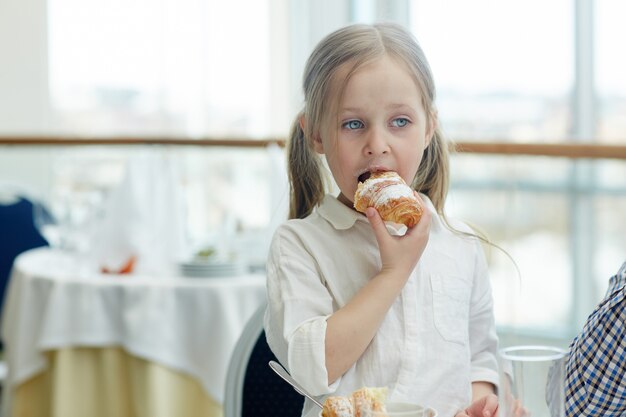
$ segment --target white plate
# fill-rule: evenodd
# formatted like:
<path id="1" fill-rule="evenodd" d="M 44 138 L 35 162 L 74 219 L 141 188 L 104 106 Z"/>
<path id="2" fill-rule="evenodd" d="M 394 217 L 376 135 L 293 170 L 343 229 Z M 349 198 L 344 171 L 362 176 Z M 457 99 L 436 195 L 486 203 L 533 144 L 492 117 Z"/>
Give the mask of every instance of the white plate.
<path id="1" fill-rule="evenodd" d="M 192 277 L 219 277 L 234 276 L 244 274 L 246 271 L 245 264 L 238 262 L 226 262 L 214 263 L 202 262 L 204 263 L 196 262 L 189 262 L 185 263 L 180 263 L 179 268 L 183 276 Z"/>
<path id="2" fill-rule="evenodd" d="M 437 417 L 437 413 L 434 409 L 413 404 L 396 402 L 390 402 L 386 405 L 387 411 L 387 417 Z M 319 417 L 322 417 L 322 413 L 320 410 Z"/>

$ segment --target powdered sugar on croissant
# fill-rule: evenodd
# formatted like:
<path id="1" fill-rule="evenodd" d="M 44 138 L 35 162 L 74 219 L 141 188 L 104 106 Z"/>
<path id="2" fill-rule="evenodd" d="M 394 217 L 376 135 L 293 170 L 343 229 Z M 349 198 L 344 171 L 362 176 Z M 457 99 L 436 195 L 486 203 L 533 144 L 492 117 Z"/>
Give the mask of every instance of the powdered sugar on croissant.
<path id="1" fill-rule="evenodd" d="M 350 398 L 345 397 L 341 396 L 331 396 L 326 399 L 324 404 L 322 413 L 322 417 L 354 417 L 354 407 L 353 403 Z"/>
<path id="2" fill-rule="evenodd" d="M 333 396 L 327 397 L 323 406 L 322 417 L 361 417 L 364 410 L 370 410 L 378 412 L 382 415 L 387 415 L 385 404 L 388 391 L 386 387 L 363 387 L 353 392 L 349 397 L 337 396 Z"/>
<path id="3" fill-rule="evenodd" d="M 411 227 L 418 223 L 422 215 L 423 210 L 414 194 L 413 189 L 407 185 L 401 177 L 396 172 L 390 171 L 374 172 L 366 181 L 359 183 L 354 198 L 354 206 L 357 211 L 364 213 L 368 207 L 374 207 L 385 221 L 389 221 Z"/>

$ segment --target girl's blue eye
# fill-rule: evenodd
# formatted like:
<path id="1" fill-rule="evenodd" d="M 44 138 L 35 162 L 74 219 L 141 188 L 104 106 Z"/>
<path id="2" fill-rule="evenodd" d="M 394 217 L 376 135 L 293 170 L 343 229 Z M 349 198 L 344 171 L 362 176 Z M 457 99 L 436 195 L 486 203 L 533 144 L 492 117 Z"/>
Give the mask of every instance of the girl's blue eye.
<path id="1" fill-rule="evenodd" d="M 346 128 L 351 130 L 363 128 L 365 126 L 364 125 L 361 121 L 357 120 L 352 120 L 345 122 L 343 126 Z"/>
<path id="2" fill-rule="evenodd" d="M 397 118 L 392 121 L 392 126 L 395 127 L 404 127 L 409 124 L 409 120 L 405 118 Z"/>

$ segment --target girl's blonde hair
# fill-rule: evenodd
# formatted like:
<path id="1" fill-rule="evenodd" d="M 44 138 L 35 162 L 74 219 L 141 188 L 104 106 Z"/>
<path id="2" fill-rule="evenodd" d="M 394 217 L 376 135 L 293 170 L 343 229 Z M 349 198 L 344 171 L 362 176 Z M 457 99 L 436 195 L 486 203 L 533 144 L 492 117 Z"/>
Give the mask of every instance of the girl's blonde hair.
<path id="1" fill-rule="evenodd" d="M 425 194 L 431 199 L 438 213 L 442 215 L 449 181 L 448 147 L 437 126 L 435 106 L 435 86 L 429 65 L 421 48 L 411 33 L 398 24 L 383 23 L 372 25 L 356 24 L 345 27 L 330 34 L 319 43 L 308 59 L 303 76 L 304 108 L 293 123 L 288 142 L 288 159 L 289 179 L 291 188 L 289 218 L 305 218 L 321 202 L 326 192 L 322 160 L 313 148 L 313 139 L 318 135 L 329 110 L 333 108 L 331 100 L 339 100 L 351 74 L 364 65 L 386 55 L 405 63 L 422 94 L 422 103 L 427 115 L 427 122 L 436 126 L 433 136 L 424 153 L 411 187 Z M 344 64 L 351 65 L 348 75 L 341 83 L 338 91 L 330 86 L 338 70 Z"/>

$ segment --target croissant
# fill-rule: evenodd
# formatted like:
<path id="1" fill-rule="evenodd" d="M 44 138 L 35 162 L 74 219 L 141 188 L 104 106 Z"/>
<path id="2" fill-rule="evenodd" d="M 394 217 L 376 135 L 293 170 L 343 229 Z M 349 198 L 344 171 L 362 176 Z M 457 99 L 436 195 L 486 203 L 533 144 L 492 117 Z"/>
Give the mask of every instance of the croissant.
<path id="1" fill-rule="evenodd" d="M 357 211 L 364 213 L 368 207 L 375 207 L 383 220 L 405 225 L 410 228 L 419 222 L 423 212 L 418 200 L 415 196 L 413 191 L 396 172 L 390 171 L 374 172 L 367 180 L 359 183 L 354 198 L 354 206 Z"/>
<path id="2" fill-rule="evenodd" d="M 352 403 L 349 398 L 341 396 L 331 396 L 326 398 L 323 408 L 322 413 L 322 417 L 354 417 L 354 409 Z"/>
<path id="3" fill-rule="evenodd" d="M 387 395 L 387 387 L 364 387 L 355 391 L 351 395 L 354 408 L 354 417 L 361 417 L 361 410 L 368 409 L 386 414 L 385 402 Z"/>
<path id="4" fill-rule="evenodd" d="M 362 410 L 367 409 L 375 411 L 379 411 L 386 414 L 385 404 L 387 393 L 387 388 L 373 387 L 364 387 L 353 392 L 349 397 L 337 396 L 331 396 L 326 398 L 322 412 L 322 417 L 361 417 Z"/>

